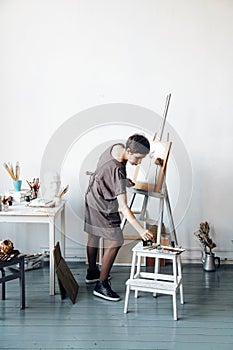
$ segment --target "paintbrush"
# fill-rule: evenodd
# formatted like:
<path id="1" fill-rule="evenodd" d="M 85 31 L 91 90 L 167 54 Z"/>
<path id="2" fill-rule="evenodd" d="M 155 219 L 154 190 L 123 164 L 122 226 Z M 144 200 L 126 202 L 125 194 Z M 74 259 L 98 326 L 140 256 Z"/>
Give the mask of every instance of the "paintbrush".
<path id="1" fill-rule="evenodd" d="M 16 163 L 15 172 L 15 176 L 16 180 L 19 180 L 20 174 L 20 166 L 18 160 Z"/>
<path id="2" fill-rule="evenodd" d="M 17 180 L 15 175 L 14 174 L 13 170 L 9 167 L 7 163 L 4 162 L 3 165 L 14 182 L 15 181 Z"/>
<path id="3" fill-rule="evenodd" d="M 57 196 L 57 198 L 61 198 L 65 193 L 67 193 L 69 186 L 68 184 Z"/>

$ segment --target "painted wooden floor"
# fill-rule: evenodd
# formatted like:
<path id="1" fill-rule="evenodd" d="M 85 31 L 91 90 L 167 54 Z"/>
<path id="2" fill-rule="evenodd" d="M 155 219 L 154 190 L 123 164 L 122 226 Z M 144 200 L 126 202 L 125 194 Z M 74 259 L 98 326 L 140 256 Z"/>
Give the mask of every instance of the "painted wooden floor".
<path id="1" fill-rule="evenodd" d="M 107 349 L 133 349 L 137 350 L 148 349 L 178 349 L 182 350 L 203 349 L 233 349 L 233 265 L 225 265 L 215 272 L 204 272 L 201 265 L 183 265 L 184 292 L 185 304 L 181 306 L 178 298 L 178 321 L 173 321 L 172 310 L 172 296 L 161 295 L 154 299 L 150 293 L 141 293 L 140 298 L 135 299 L 132 292 L 130 299 L 128 315 L 123 313 L 125 287 L 124 283 L 129 278 L 129 267 L 114 266 L 112 273 L 112 286 L 122 297 L 121 302 L 111 302 L 102 300 L 92 295 L 93 285 L 86 285 L 84 281 L 86 266 L 82 263 L 73 264 L 69 265 L 80 286 L 77 302 L 73 305 L 69 298 L 61 301 L 59 293 L 54 296 L 49 296 L 49 273 L 47 265 L 43 268 L 26 272 L 26 310 L 19 310 L 19 293 L 17 280 L 7 282 L 7 297 L 5 301 L 0 300 L 0 349 Z M 170 265 L 164 268 L 169 269 Z"/>

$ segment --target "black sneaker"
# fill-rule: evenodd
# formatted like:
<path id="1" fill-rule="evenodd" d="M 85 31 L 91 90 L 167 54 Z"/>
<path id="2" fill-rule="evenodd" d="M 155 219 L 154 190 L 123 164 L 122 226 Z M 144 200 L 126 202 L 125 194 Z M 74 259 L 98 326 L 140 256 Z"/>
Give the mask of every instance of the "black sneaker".
<path id="1" fill-rule="evenodd" d="M 120 300 L 120 296 L 112 290 L 110 284 L 108 280 L 103 280 L 105 281 L 98 281 L 93 292 L 94 295 L 102 298 L 107 300 L 114 301 L 118 301 Z"/>
<path id="2" fill-rule="evenodd" d="M 100 273 L 100 272 L 98 268 L 98 266 L 96 269 L 92 270 L 88 269 L 87 271 L 86 280 L 85 280 L 87 284 L 95 283 L 95 282 L 99 281 Z"/>

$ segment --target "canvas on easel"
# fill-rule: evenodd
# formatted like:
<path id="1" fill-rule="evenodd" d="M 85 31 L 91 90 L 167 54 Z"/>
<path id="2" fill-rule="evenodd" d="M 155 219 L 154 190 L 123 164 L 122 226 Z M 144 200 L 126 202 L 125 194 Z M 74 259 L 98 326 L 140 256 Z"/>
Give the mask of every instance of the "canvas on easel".
<path id="1" fill-rule="evenodd" d="M 155 140 L 150 142 L 150 152 L 149 156 L 144 158 L 141 163 L 136 169 L 134 174 L 133 181 L 136 184 L 133 188 L 145 191 L 159 193 L 163 191 L 163 187 L 167 166 L 168 161 L 172 142 L 163 142 Z"/>
<path id="2" fill-rule="evenodd" d="M 70 298 L 73 304 L 75 303 L 77 298 L 79 287 L 79 286 L 76 280 L 70 270 L 61 254 L 59 242 L 57 242 L 53 252 L 54 256 L 55 269 L 57 274 L 59 287 L 60 289 L 61 299 L 65 299 L 65 298 L 67 294 Z"/>

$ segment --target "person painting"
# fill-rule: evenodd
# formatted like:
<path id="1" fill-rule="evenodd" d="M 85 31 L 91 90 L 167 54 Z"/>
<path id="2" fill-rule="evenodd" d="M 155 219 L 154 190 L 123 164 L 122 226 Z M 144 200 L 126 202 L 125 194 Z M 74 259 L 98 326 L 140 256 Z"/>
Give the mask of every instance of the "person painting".
<path id="1" fill-rule="evenodd" d="M 120 226 L 121 220 L 119 213 L 120 211 L 128 221 L 141 236 L 143 240 L 153 239 L 153 234 L 139 223 L 127 204 L 126 187 L 134 185 L 131 180 L 127 179 L 126 168 L 127 162 L 135 166 L 141 163 L 142 159 L 150 152 L 150 145 L 148 140 L 145 136 L 138 134 L 134 134 L 128 138 L 126 145 L 119 143 L 110 147 L 100 156 L 95 173 L 91 176 L 85 198 L 85 215 L 84 230 L 88 235 L 87 249 L 88 267 L 86 278 L 86 283 L 96 283 L 93 293 L 96 296 L 112 301 L 120 301 L 120 296 L 112 290 L 109 280 L 109 274 L 118 252 L 123 243 L 123 234 Z M 99 242 L 100 237 L 103 237 L 109 241 L 108 248 L 105 249 L 102 261 L 101 273 L 96 264 Z"/>

